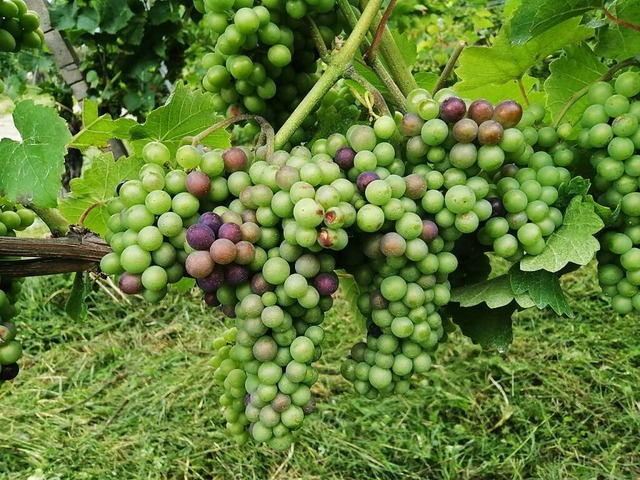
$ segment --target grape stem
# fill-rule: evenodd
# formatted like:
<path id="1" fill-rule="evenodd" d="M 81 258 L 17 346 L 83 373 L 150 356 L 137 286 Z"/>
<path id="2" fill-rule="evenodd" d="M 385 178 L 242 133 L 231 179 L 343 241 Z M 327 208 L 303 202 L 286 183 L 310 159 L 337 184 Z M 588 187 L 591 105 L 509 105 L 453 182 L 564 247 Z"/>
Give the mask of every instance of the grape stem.
<path id="1" fill-rule="evenodd" d="M 386 9 L 379 24 L 373 37 L 373 40 L 370 46 L 363 56 L 364 60 L 373 59 L 376 57 L 379 46 L 386 27 L 389 19 L 391 15 L 396 4 L 397 0 L 390 0 L 389 4 Z"/>
<path id="2" fill-rule="evenodd" d="M 623 20 L 616 17 L 610 12 L 607 8 L 603 7 L 602 10 L 606 17 L 608 19 L 612 22 L 618 25 L 632 29 L 640 32 L 640 26 Z"/>
<path id="3" fill-rule="evenodd" d="M 97 202 L 91 205 L 83 212 L 78 221 L 78 225 L 83 226 L 86 219 L 90 212 L 94 210 L 94 209 L 105 205 L 105 201 L 100 201 L 102 202 Z"/>
<path id="4" fill-rule="evenodd" d="M 263 117 L 256 115 L 244 114 L 225 119 L 215 124 L 193 137 L 186 137 L 184 141 L 191 142 L 191 146 L 197 146 L 209 135 L 218 130 L 243 121 L 256 121 L 260 126 L 263 134 L 266 139 L 267 156 L 274 152 L 274 130 L 270 123 L 266 121 Z"/>
<path id="5" fill-rule="evenodd" d="M 275 135 L 275 149 L 282 149 L 293 134 L 313 110 L 318 103 L 332 87 L 343 74 L 348 64 L 350 64 L 355 54 L 380 8 L 383 0 L 371 0 L 343 46 L 331 59 L 324 73 Z"/>
<path id="6" fill-rule="evenodd" d="M 31 204 L 25 204 L 24 206 L 32 210 L 45 224 L 49 229 L 53 237 L 62 237 L 66 235 L 69 229 L 70 224 L 58 209 L 52 208 L 41 208 Z"/>
<path id="7" fill-rule="evenodd" d="M 520 91 L 524 101 L 527 106 L 530 106 L 530 102 L 526 92 L 526 89 L 522 80 L 521 76 L 517 81 Z"/>
<path id="8" fill-rule="evenodd" d="M 411 69 L 405 61 L 401 51 L 396 42 L 389 28 L 385 25 L 379 47 L 380 51 L 392 77 L 404 95 L 408 95 L 412 91 L 419 87 L 411 72 Z M 378 25 L 382 22 L 382 15 L 378 13 L 375 18 L 374 22 Z M 371 24 L 372 36 L 376 33 L 375 27 Z M 363 0 L 363 3 L 368 4 L 369 0 Z"/>
<path id="9" fill-rule="evenodd" d="M 467 45 L 466 41 L 460 41 L 453 52 L 447 63 L 434 88 L 432 93 L 434 94 L 444 87 L 446 83 L 451 75 L 460 56 L 462 52 Z"/>
<path id="10" fill-rule="evenodd" d="M 306 21 L 308 25 L 311 37 L 320 56 L 321 60 L 325 63 L 329 63 L 330 59 L 330 54 L 326 46 L 325 42 L 317 25 L 313 19 L 308 17 Z"/>
<path id="11" fill-rule="evenodd" d="M 397 109 L 402 112 L 406 112 L 406 99 L 405 97 L 379 58 L 370 58 L 369 65 L 378 76 L 388 90 L 391 98 Z M 352 30 L 357 22 L 357 18 L 348 0 L 337 0 L 340 9 Z M 370 46 L 369 41 L 364 37 L 360 49 L 362 53 L 366 52 Z M 358 58 L 354 59 L 364 65 L 364 63 Z"/>
<path id="12" fill-rule="evenodd" d="M 560 122 L 569 109 L 579 100 L 585 95 L 587 94 L 592 84 L 601 81 L 607 81 L 611 80 L 616 72 L 623 68 L 634 65 L 640 65 L 640 62 L 635 57 L 631 57 L 614 65 L 606 72 L 592 83 L 587 85 L 580 90 L 574 93 L 564 105 L 558 114 L 552 125 L 555 129 L 559 126 Z"/>
<path id="13" fill-rule="evenodd" d="M 353 66 L 349 65 L 345 71 L 345 76 L 353 80 L 362 86 L 367 91 L 371 93 L 373 97 L 375 106 L 382 115 L 392 116 L 389 108 L 383 96 L 378 89 L 365 78 L 357 72 Z"/>

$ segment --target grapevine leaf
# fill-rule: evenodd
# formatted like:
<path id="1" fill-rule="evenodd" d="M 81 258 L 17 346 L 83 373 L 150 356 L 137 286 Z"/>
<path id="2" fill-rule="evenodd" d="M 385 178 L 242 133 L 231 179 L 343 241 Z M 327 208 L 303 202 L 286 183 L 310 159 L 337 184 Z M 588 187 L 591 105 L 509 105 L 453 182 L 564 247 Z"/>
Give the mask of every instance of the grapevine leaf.
<path id="1" fill-rule="evenodd" d="M 610 23 L 607 26 L 599 30 L 598 42 L 595 49 L 596 54 L 605 57 L 614 59 L 619 61 L 637 55 L 640 50 L 640 32 L 624 26 Z M 640 3 L 636 1 L 631 1 L 625 0 L 616 2 L 611 9 L 611 13 L 618 18 L 636 25 L 640 24 Z"/>
<path id="2" fill-rule="evenodd" d="M 389 98 L 389 92 L 384 84 L 373 70 L 368 67 L 363 63 L 359 62 L 354 62 L 353 67 L 357 73 L 361 75 L 379 91 L 385 98 Z"/>
<path id="3" fill-rule="evenodd" d="M 603 221 L 606 227 L 615 225 L 620 215 L 621 207 L 621 203 L 619 203 L 613 211 L 610 207 L 604 206 L 594 201 L 590 195 L 589 197 L 590 201 L 593 203 L 595 211 L 598 215 Z"/>
<path id="4" fill-rule="evenodd" d="M 584 178 L 580 176 L 572 177 L 569 183 L 564 183 L 559 187 L 557 205 L 562 206 L 567 206 L 575 196 L 586 196 L 590 188 L 591 184 L 590 180 Z"/>
<path id="5" fill-rule="evenodd" d="M 510 269 L 509 274 L 510 281 L 513 292 L 518 295 L 528 295 L 539 309 L 549 306 L 559 315 L 566 315 L 573 318 L 573 313 L 560 284 L 558 275 L 542 270 L 531 272 L 523 272 L 516 265 Z"/>
<path id="6" fill-rule="evenodd" d="M 419 87 L 427 90 L 430 92 L 432 92 L 439 79 L 438 75 L 430 72 L 421 72 L 414 74 L 414 78 Z"/>
<path id="7" fill-rule="evenodd" d="M 461 287 L 453 289 L 451 293 L 451 302 L 459 303 L 461 307 L 473 307 L 484 303 L 491 309 L 503 307 L 510 304 L 515 300 L 518 305 L 523 308 L 527 308 L 534 306 L 534 302 L 526 295 L 514 294 L 510 282 L 508 275 L 502 275 L 497 277 Z"/>
<path id="8" fill-rule="evenodd" d="M 325 138 L 332 133 L 340 132 L 345 133 L 350 126 L 357 122 L 361 115 L 361 111 L 356 105 L 348 105 L 343 107 L 338 110 L 332 104 L 320 118 L 316 131 L 316 135 L 314 136 L 314 140 L 321 138 Z"/>
<path id="9" fill-rule="evenodd" d="M 211 94 L 189 89 L 182 83 L 178 83 L 167 104 L 151 112 L 143 125 L 133 126 L 130 130 L 135 152 L 140 153 L 143 146 L 151 140 L 161 141 L 168 147 L 173 157 L 184 137 L 197 135 L 222 119 L 218 114 L 213 104 Z M 206 137 L 202 143 L 211 148 L 229 148 L 231 136 L 225 129 L 220 129 Z"/>
<path id="10" fill-rule="evenodd" d="M 180 294 L 184 294 L 190 291 L 194 288 L 196 284 L 193 278 L 184 277 L 176 283 L 172 285 L 172 290 Z"/>
<path id="11" fill-rule="evenodd" d="M 77 223 L 86 211 L 91 208 L 84 220 L 83 225 L 89 229 L 103 236 L 106 234 L 109 215 L 105 204 L 107 200 L 113 197 L 117 184 L 123 180 L 137 178 L 138 172 L 144 162 L 140 157 L 127 157 L 115 161 L 112 153 L 106 153 L 100 152 L 98 156 L 92 160 L 91 165 L 85 170 L 80 178 L 73 179 L 70 183 L 71 193 L 59 201 L 59 208 L 63 215 L 72 223 Z"/>
<path id="12" fill-rule="evenodd" d="M 393 32 L 393 37 L 397 45 L 406 64 L 410 66 L 414 65 L 417 59 L 418 54 L 415 42 L 410 40 L 408 37 L 408 32 L 401 34 L 397 32 Z"/>
<path id="13" fill-rule="evenodd" d="M 115 34 L 127 26 L 129 22 L 135 15 L 133 11 L 129 7 L 127 0 L 99 0 L 95 2 L 99 9 L 101 20 L 100 29 L 108 33 Z"/>
<path id="14" fill-rule="evenodd" d="M 546 247 L 538 256 L 527 256 L 521 260 L 521 270 L 526 271 L 546 270 L 550 272 L 557 272 L 569 263 L 574 263 L 578 265 L 585 265 L 592 260 L 595 254 L 600 248 L 598 240 L 592 236 L 604 227 L 604 223 L 595 211 L 594 202 L 584 201 L 582 196 L 576 196 L 571 201 L 566 209 L 563 225 L 548 238 Z"/>
<path id="15" fill-rule="evenodd" d="M 67 151 L 66 146 L 71 137 L 65 121 L 59 117 L 54 109 L 38 105 L 29 100 L 19 103 L 14 110 L 13 117 L 17 130 L 21 133 L 22 143 L 6 138 L 0 142 L 0 194 L 5 195 L 13 202 L 30 202 L 36 206 L 46 208 L 55 206 L 61 189 L 61 178 L 64 171 L 64 157 Z"/>
<path id="16" fill-rule="evenodd" d="M 456 84 L 456 89 L 461 92 L 488 85 L 501 85 L 507 82 L 521 78 L 529 69 L 540 61 L 566 45 L 581 41 L 592 35 L 594 30 L 580 24 L 580 19 L 570 19 L 553 27 L 522 45 L 511 45 L 508 40 L 509 36 L 509 24 L 505 24 L 498 35 L 493 46 L 489 47 L 481 46 L 474 46 L 466 48 L 462 53 L 459 60 L 459 67 L 455 70 L 456 74 L 461 81 Z"/>
<path id="17" fill-rule="evenodd" d="M 479 344 L 484 348 L 496 348 L 499 352 L 504 352 L 513 341 L 512 322 L 512 315 L 516 309 L 516 306 L 512 304 L 497 308 L 492 308 L 484 304 L 479 304 L 469 308 L 464 308 L 451 304 L 447 306 L 447 311 L 451 314 L 453 322 L 459 326 L 463 334 L 468 337 L 475 343 Z"/>
<path id="18" fill-rule="evenodd" d="M 608 70 L 585 42 L 579 45 L 567 48 L 567 55 L 553 61 L 550 65 L 551 74 L 543 84 L 548 95 L 547 106 L 554 120 L 574 93 L 595 82 Z M 562 120 L 574 124 L 579 120 L 582 114 L 589 104 L 588 100 L 586 95 L 576 102 L 564 113 Z"/>
<path id="19" fill-rule="evenodd" d="M 603 5 L 603 0 L 528 0 L 521 3 L 511 20 L 511 31 L 510 40 L 512 44 L 520 45 L 525 43 L 534 37 L 548 30 L 558 24 L 571 18 L 581 16 L 586 13 Z"/>
<path id="20" fill-rule="evenodd" d="M 464 97 L 473 100 L 482 98 L 496 104 L 505 99 L 516 99 L 521 102 L 525 102 L 519 85 L 518 80 L 510 80 L 500 85 L 490 84 L 482 85 L 472 89 L 466 90 L 463 93 Z M 534 90 L 538 83 L 537 79 L 528 75 L 524 75 L 521 80 L 529 102 L 534 102 L 544 104 L 546 103 L 546 93 Z M 458 91 L 458 85 L 454 85 L 453 89 Z"/>
<path id="21" fill-rule="evenodd" d="M 71 292 L 65 306 L 66 313 L 74 320 L 79 321 L 83 321 L 86 319 L 88 311 L 86 303 L 86 298 L 91 292 L 91 283 L 89 280 L 87 272 L 76 272 Z"/>
<path id="22" fill-rule="evenodd" d="M 122 118 L 114 121 L 109 114 L 98 116 L 98 112 L 97 103 L 89 99 L 85 99 L 83 103 L 83 129 L 75 135 L 69 144 L 69 148 L 75 148 L 84 153 L 91 147 L 96 147 L 103 148 L 107 146 L 110 139 L 116 137 L 125 139 L 128 135 L 128 130 L 138 124 L 135 120 L 128 118 Z"/>

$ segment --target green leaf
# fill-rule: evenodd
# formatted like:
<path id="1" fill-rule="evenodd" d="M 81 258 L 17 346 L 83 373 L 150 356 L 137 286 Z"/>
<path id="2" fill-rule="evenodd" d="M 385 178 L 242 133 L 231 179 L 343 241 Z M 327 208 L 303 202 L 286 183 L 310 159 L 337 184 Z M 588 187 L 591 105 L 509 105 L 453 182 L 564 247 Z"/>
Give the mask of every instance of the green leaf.
<path id="1" fill-rule="evenodd" d="M 91 292 L 91 283 L 87 272 L 76 272 L 71 292 L 65 306 L 66 313 L 74 320 L 79 321 L 83 321 L 86 319 L 88 311 L 86 303 L 86 298 Z"/>
<path id="2" fill-rule="evenodd" d="M 196 283 L 195 279 L 186 277 L 184 277 L 179 281 L 172 285 L 171 289 L 176 292 L 180 294 L 185 294 L 190 291 L 195 287 Z"/>
<path id="3" fill-rule="evenodd" d="M 347 105 L 338 110 L 332 104 L 325 112 L 319 120 L 319 122 L 316 128 L 316 134 L 313 139 L 325 138 L 331 134 L 339 132 L 346 133 L 347 129 L 359 120 L 363 112 L 356 105 Z"/>
<path id="4" fill-rule="evenodd" d="M 558 24 L 573 17 L 581 16 L 586 13 L 603 5 L 603 0 L 528 0 L 521 3 L 511 20 L 511 31 L 510 40 L 512 44 L 520 45 L 525 43 L 532 38 L 548 30 Z"/>
<path id="5" fill-rule="evenodd" d="M 580 24 L 580 19 L 570 19 L 550 29 L 522 45 L 511 45 L 508 40 L 509 36 L 509 24 L 504 25 L 492 47 L 476 46 L 466 48 L 462 53 L 459 60 L 459 67 L 454 71 L 461 81 L 456 84 L 456 89 L 461 92 L 488 85 L 500 85 L 521 78 L 529 69 L 540 61 L 564 46 L 581 41 L 592 35 L 593 30 Z"/>
<path id="6" fill-rule="evenodd" d="M 91 147 L 97 147 L 102 148 L 107 147 L 109 140 L 116 137 L 125 139 L 127 137 L 123 135 L 126 132 L 134 126 L 138 125 L 135 120 L 128 118 L 122 118 L 114 121 L 109 114 L 98 116 L 98 112 L 97 103 L 89 99 L 85 99 L 83 103 L 83 129 L 74 136 L 69 144 L 69 148 L 75 148 L 84 153 Z"/>
<path id="7" fill-rule="evenodd" d="M 71 29 L 75 26 L 78 9 L 77 2 L 73 1 L 74 2 L 68 2 L 60 3 L 50 9 L 49 13 L 50 15 L 50 20 L 53 27 L 59 30 L 66 30 Z"/>
<path id="8" fill-rule="evenodd" d="M 368 81 L 377 89 L 378 89 L 385 98 L 389 98 L 389 92 L 388 90 L 382 81 L 374 71 L 362 63 L 360 62 L 354 62 L 353 65 L 354 69 Z"/>
<path id="9" fill-rule="evenodd" d="M 553 61 L 549 66 L 551 74 L 544 83 L 545 90 L 548 96 L 547 105 L 554 121 L 569 99 L 577 92 L 596 81 L 606 72 L 607 68 L 592 51 L 586 43 L 567 48 L 566 55 Z M 589 104 L 587 97 L 584 96 L 570 107 L 563 116 L 561 121 L 576 124 Z"/>
<path id="10" fill-rule="evenodd" d="M 353 276 L 342 271 L 338 271 L 339 285 L 341 294 L 349 308 L 350 312 L 353 316 L 364 327 L 366 322 L 364 317 L 361 313 L 357 306 L 360 293 L 360 289 Z"/>
<path id="11" fill-rule="evenodd" d="M 178 83 L 167 104 L 149 113 L 146 122 L 142 125 L 132 127 L 130 131 L 136 153 L 140 153 L 143 146 L 151 140 L 161 141 L 168 147 L 173 157 L 184 137 L 197 135 L 222 119 L 214 107 L 211 94 L 189 89 L 182 83 Z M 231 144 L 231 134 L 224 129 L 220 129 L 205 138 L 203 144 L 211 148 L 228 148 Z"/>
<path id="12" fill-rule="evenodd" d="M 479 344 L 484 348 L 495 348 L 500 352 L 504 352 L 513 341 L 512 322 L 512 316 L 517 307 L 510 305 L 498 308 L 491 308 L 486 305 L 482 304 L 477 305 L 470 308 L 462 308 L 456 305 L 447 305 L 447 311 L 451 316 L 453 322 L 459 326 L 463 334 L 468 337 L 475 343 Z"/>
<path id="13" fill-rule="evenodd" d="M 61 178 L 64 171 L 64 158 L 67 151 L 66 146 L 71 137 L 65 121 L 53 109 L 36 104 L 29 100 L 18 104 L 13 113 L 15 125 L 23 140 L 19 142 L 5 138 L 0 143 L 0 194 L 5 195 L 13 202 L 30 202 L 36 206 L 46 208 L 55 206 L 62 187 Z"/>
<path id="14" fill-rule="evenodd" d="M 428 90 L 429 92 L 433 92 L 433 90 L 438 81 L 439 76 L 434 73 L 428 72 L 419 72 L 414 74 L 414 78 L 419 87 Z"/>
<path id="15" fill-rule="evenodd" d="M 546 270 L 550 272 L 557 272 L 569 263 L 574 263 L 578 265 L 585 265 L 592 260 L 595 254 L 600 248 L 599 242 L 593 235 L 605 227 L 603 222 L 596 212 L 592 202 L 586 201 L 580 196 L 576 196 L 569 204 L 565 213 L 563 225 L 548 238 L 546 248 L 538 256 L 526 256 L 521 261 L 521 270 L 526 271 Z"/>
<path id="16" fill-rule="evenodd" d="M 536 304 L 526 295 L 517 295 L 513 292 L 508 274 L 497 277 L 461 287 L 453 289 L 451 293 L 451 302 L 459 303 L 461 307 L 471 307 L 482 304 L 486 304 L 489 308 L 493 309 L 503 307 L 510 304 L 514 301 L 522 308 L 529 308 Z"/>
<path id="17" fill-rule="evenodd" d="M 63 215 L 72 223 L 77 223 L 86 211 L 91 208 L 84 220 L 84 226 L 96 233 L 104 237 L 107 231 L 107 223 L 109 216 L 105 203 L 114 196 L 115 189 L 120 181 L 137 178 L 139 170 L 144 163 L 140 157 L 127 157 L 115 161 L 112 153 L 106 153 L 100 152 L 98 156 L 92 160 L 90 167 L 85 170 L 80 178 L 73 179 L 70 183 L 71 193 L 59 201 L 59 208 Z"/>
<path id="18" fill-rule="evenodd" d="M 559 315 L 566 315 L 573 318 L 573 313 L 560 284 L 558 275 L 543 270 L 532 272 L 523 272 L 515 264 L 509 272 L 511 287 L 514 293 L 518 295 L 526 295 L 530 297 L 537 307 L 541 309 L 549 306 Z"/>
<path id="19" fill-rule="evenodd" d="M 407 65 L 412 66 L 415 64 L 418 55 L 417 50 L 416 43 L 408 38 L 409 31 L 403 33 L 393 32 L 392 35 L 400 51 L 404 61 Z"/>
<path id="20" fill-rule="evenodd" d="M 568 183 L 560 185 L 558 192 L 558 198 L 556 206 L 567 206 L 575 196 L 586 196 L 590 188 L 591 184 L 590 180 L 584 178 L 580 176 L 572 177 Z"/>
<path id="21" fill-rule="evenodd" d="M 607 26 L 599 30 L 598 41 L 595 48 L 596 54 L 605 57 L 614 59 L 619 61 L 637 55 L 640 50 L 640 32 L 636 30 L 620 25 L 609 22 Z M 636 25 L 640 25 L 640 2 L 634 1 L 624 0 L 616 2 L 610 10 L 613 15 L 619 19 L 629 22 Z"/>
<path id="22" fill-rule="evenodd" d="M 101 21 L 100 26 L 101 30 L 113 34 L 117 33 L 121 30 L 128 26 L 130 20 L 134 18 L 134 13 L 129 7 L 127 0 L 92 0 L 92 3 L 95 2 L 100 10 Z"/>
<path id="23" fill-rule="evenodd" d="M 517 80 L 511 80 L 499 85 L 492 84 L 483 85 L 472 89 L 464 90 L 461 94 L 466 98 L 473 100 L 482 98 L 496 104 L 506 99 L 514 99 L 522 103 L 525 103 L 520 86 Z M 529 102 L 541 103 L 543 106 L 546 102 L 546 94 L 541 91 L 536 91 L 535 88 L 538 84 L 538 79 L 525 74 L 521 80 Z M 458 90 L 458 83 L 452 89 Z"/>

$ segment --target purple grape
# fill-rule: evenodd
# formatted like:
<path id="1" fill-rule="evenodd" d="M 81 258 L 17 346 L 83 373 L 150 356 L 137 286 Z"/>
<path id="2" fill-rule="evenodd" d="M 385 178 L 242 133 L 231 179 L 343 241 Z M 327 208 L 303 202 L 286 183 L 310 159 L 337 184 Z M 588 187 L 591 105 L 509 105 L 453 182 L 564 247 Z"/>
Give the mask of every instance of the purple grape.
<path id="1" fill-rule="evenodd" d="M 364 194 L 367 186 L 372 182 L 381 179 L 377 173 L 370 171 L 365 171 L 358 175 L 356 182 L 357 187 L 360 192 Z"/>
<path id="2" fill-rule="evenodd" d="M 128 294 L 138 294 L 142 292 L 143 288 L 141 277 L 142 276 L 129 273 L 123 273 L 120 277 L 118 283 L 120 289 L 123 293 Z"/>
<path id="3" fill-rule="evenodd" d="M 199 288 L 205 293 L 214 293 L 223 285 L 225 281 L 224 272 L 222 268 L 216 266 L 211 273 L 207 276 L 203 278 L 196 279 L 196 283 Z"/>
<path id="4" fill-rule="evenodd" d="M 439 114 L 441 119 L 448 123 L 455 123 L 460 120 L 465 116 L 466 112 L 466 105 L 464 101 L 460 98 L 456 97 L 447 97 L 440 105 L 440 109 Z"/>
<path id="5" fill-rule="evenodd" d="M 237 286 L 244 282 L 248 281 L 249 277 L 249 269 L 245 266 L 233 263 L 224 267 L 224 274 L 226 282 L 233 286 Z"/>
<path id="6" fill-rule="evenodd" d="M 19 365 L 16 363 L 12 363 L 14 364 L 2 365 L 0 367 L 0 381 L 10 381 L 16 378 L 19 372 Z"/>
<path id="7" fill-rule="evenodd" d="M 337 151 L 334 157 L 334 162 L 339 165 L 341 169 L 346 170 L 351 169 L 354 165 L 354 160 L 356 153 L 351 147 L 340 147 Z"/>
<path id="8" fill-rule="evenodd" d="M 478 133 L 477 137 L 479 142 L 484 145 L 495 145 L 499 143 L 503 136 L 504 130 L 503 126 L 496 121 L 492 120 L 488 120 L 479 125 Z"/>
<path id="9" fill-rule="evenodd" d="M 507 100 L 499 103 L 495 108 L 493 114 L 493 120 L 497 121 L 505 128 L 515 127 L 520 121 L 523 114 L 523 110 L 520 104 L 513 100 Z"/>
<path id="10" fill-rule="evenodd" d="M 472 102 L 469 107 L 468 111 L 468 115 L 470 119 L 474 120 L 478 125 L 492 118 L 494 110 L 493 105 L 488 101 L 484 99 L 479 99 Z"/>
<path id="11" fill-rule="evenodd" d="M 220 228 L 218 232 L 218 238 L 231 240 L 233 243 L 237 243 L 242 240 L 242 232 L 240 226 L 234 223 L 224 223 Z"/>
<path id="12" fill-rule="evenodd" d="M 225 151 L 222 155 L 223 161 L 224 159 L 225 168 L 228 173 L 232 173 L 238 171 L 244 170 L 248 163 L 248 158 L 246 153 L 241 148 L 235 147 L 231 147 Z"/>
<path id="13" fill-rule="evenodd" d="M 420 237 L 427 244 L 432 242 L 439 234 L 439 229 L 436 223 L 432 221 L 428 220 L 423 220 L 423 228 Z"/>
<path id="14" fill-rule="evenodd" d="M 453 131 L 453 137 L 459 142 L 464 143 L 468 143 L 472 142 L 476 139 L 478 132 L 478 124 L 473 120 L 469 118 L 463 118 L 454 124 L 452 131 Z"/>
<path id="15" fill-rule="evenodd" d="M 380 242 L 380 248 L 382 253 L 387 257 L 400 257 L 405 253 L 406 249 L 406 240 L 402 236 L 395 232 L 390 232 L 385 234 L 382 238 Z"/>
<path id="16" fill-rule="evenodd" d="M 202 223 L 197 223 L 188 227 L 186 234 L 186 241 L 191 247 L 197 250 L 208 250 L 215 239 L 215 235 L 212 229 Z"/>
<path id="17" fill-rule="evenodd" d="M 503 204 L 501 199 L 497 197 L 494 197 L 486 199 L 491 203 L 492 209 L 492 217 L 495 216 L 499 216 L 504 217 L 507 213 L 507 212 Z"/>
<path id="18" fill-rule="evenodd" d="M 336 292 L 339 286 L 339 281 L 337 275 L 332 272 L 330 273 L 321 273 L 315 277 L 314 282 L 314 286 L 318 292 L 322 296 L 329 296 Z"/>
<path id="19" fill-rule="evenodd" d="M 216 234 L 217 234 L 220 227 L 223 223 L 222 218 L 217 214 L 213 212 L 206 212 L 200 216 L 198 222 L 207 226 Z"/>
<path id="20" fill-rule="evenodd" d="M 216 307 L 220 306 L 220 303 L 215 292 L 204 293 L 204 298 L 205 304 L 211 307 Z"/>

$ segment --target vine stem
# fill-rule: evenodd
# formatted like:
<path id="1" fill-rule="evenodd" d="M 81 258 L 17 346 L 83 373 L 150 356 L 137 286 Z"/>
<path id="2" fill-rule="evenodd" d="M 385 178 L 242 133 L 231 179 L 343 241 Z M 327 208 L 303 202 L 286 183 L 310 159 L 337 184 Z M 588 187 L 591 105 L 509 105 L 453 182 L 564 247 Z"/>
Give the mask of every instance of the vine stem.
<path id="1" fill-rule="evenodd" d="M 574 93 L 564 105 L 552 125 L 556 129 L 560 123 L 560 122 L 569 109 L 579 100 L 588 93 L 589 89 L 593 83 L 600 81 L 607 81 L 613 78 L 614 74 L 621 69 L 632 65 L 636 65 L 640 64 L 634 57 L 631 57 L 614 65 L 606 72 L 592 83 L 587 85 L 580 90 Z"/>
<path id="2" fill-rule="evenodd" d="M 370 57 L 371 59 L 375 58 L 386 26 L 396 4 L 397 0 L 390 0 L 389 4 L 387 7 L 377 28 L 370 47 L 363 56 L 366 62 Z"/>
<path id="3" fill-rule="evenodd" d="M 383 115 L 392 116 L 389 108 L 383 96 L 377 88 L 356 71 L 354 67 L 351 65 L 345 69 L 345 76 L 359 83 L 364 89 L 372 94 L 376 108 Z"/>
<path id="4" fill-rule="evenodd" d="M 523 97 L 524 101 L 527 106 L 530 106 L 530 102 L 526 92 L 526 89 L 521 76 L 517 81 L 521 94 Z"/>
<path id="5" fill-rule="evenodd" d="M 434 88 L 433 93 L 434 94 L 438 91 L 444 87 L 454 69 L 457 62 L 462 52 L 467 45 L 466 41 L 460 41 L 453 52 L 447 63 Z"/>
<path id="6" fill-rule="evenodd" d="M 4 275 L 16 278 L 53 275 L 78 272 L 96 270 L 99 264 L 97 261 L 85 260 L 63 259 L 40 258 L 34 259 L 8 260 L 0 260 L 0 275 Z"/>
<path id="7" fill-rule="evenodd" d="M 325 63 L 329 63 L 330 59 L 330 55 L 320 31 L 315 21 L 311 18 L 305 18 L 308 25 L 311 37 L 318 52 L 322 61 Z"/>
<path id="8" fill-rule="evenodd" d="M 197 135 L 192 137 L 186 137 L 185 140 L 191 143 L 191 145 L 196 146 L 202 142 L 207 136 L 220 129 L 228 127 L 233 124 L 245 121 L 255 121 L 259 124 L 266 139 L 266 146 L 268 155 L 274 153 L 274 130 L 270 123 L 266 121 L 263 117 L 257 115 L 245 114 L 240 115 L 228 118 L 217 123 L 208 128 Z"/>
<path id="9" fill-rule="evenodd" d="M 84 235 L 72 236 L 61 238 L 26 238 L 0 237 L 0 255 L 13 257 L 20 256 L 64 260 L 78 262 L 86 261 L 93 262 L 98 262 L 107 254 L 112 251 L 106 242 L 98 237 L 86 234 Z"/>
<path id="10" fill-rule="evenodd" d="M 373 69 L 388 90 L 395 106 L 402 112 L 406 112 L 406 99 L 402 92 L 393 79 L 381 61 L 376 57 L 370 58 L 369 66 Z M 351 5 L 348 0 L 336 0 L 351 29 L 354 28 L 358 20 Z M 369 40 L 364 37 L 360 47 L 363 54 L 370 48 Z"/>
<path id="11" fill-rule="evenodd" d="M 614 16 L 607 8 L 603 7 L 602 10 L 605 15 L 608 19 L 614 23 L 619 25 L 625 27 L 638 31 L 640 31 L 640 26 L 632 23 L 630 22 L 625 21 Z"/>
<path id="12" fill-rule="evenodd" d="M 383 0 L 371 0 L 364 11 L 342 48 L 333 56 L 324 73 L 275 135 L 275 149 L 281 149 L 312 111 L 316 105 L 332 87 L 341 76 L 351 62 L 355 54 L 380 8 Z"/>

